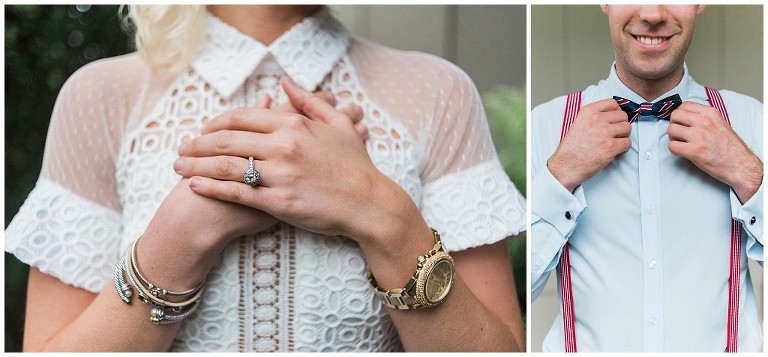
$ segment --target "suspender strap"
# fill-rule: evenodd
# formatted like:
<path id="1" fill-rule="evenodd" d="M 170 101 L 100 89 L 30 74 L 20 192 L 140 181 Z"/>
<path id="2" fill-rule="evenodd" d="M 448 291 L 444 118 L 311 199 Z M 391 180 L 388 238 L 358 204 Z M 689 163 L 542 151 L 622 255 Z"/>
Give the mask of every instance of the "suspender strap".
<path id="1" fill-rule="evenodd" d="M 740 281 L 741 237 L 742 223 L 732 218 L 731 227 L 731 238 L 729 282 L 729 294 L 727 324 L 727 335 L 726 352 L 737 352 L 738 334 L 738 329 Z M 722 98 L 717 90 L 708 87 L 705 88 L 708 99 L 711 106 L 717 109 L 723 118 L 727 123 L 731 124 L 730 119 Z"/>
<path id="2" fill-rule="evenodd" d="M 567 241 L 562 250 L 558 267 L 560 273 L 559 277 L 561 289 L 561 298 L 563 322 L 563 327 L 565 343 L 565 352 L 577 352 L 577 348 L 575 330 L 575 319 L 573 299 L 573 294 L 571 282 L 569 252 L 569 244 Z M 565 111 L 561 131 L 560 141 L 562 141 L 576 117 L 581 107 L 581 92 L 574 92 L 567 96 Z"/>
<path id="3" fill-rule="evenodd" d="M 737 352 L 740 280 L 741 239 L 742 223 L 732 218 L 731 225 L 731 238 L 730 251 L 729 290 L 726 352 Z M 577 352 L 575 329 L 575 318 L 569 256 L 569 244 L 567 241 L 562 250 L 558 266 L 561 291 L 561 297 L 565 352 Z M 575 119 L 581 106 L 581 92 L 575 92 L 568 95 L 566 102 L 565 111 L 561 131 L 560 142 L 564 138 Z M 722 98 L 717 90 L 707 87 L 705 89 L 710 105 L 718 110 L 723 119 L 730 124 L 730 119 Z"/>

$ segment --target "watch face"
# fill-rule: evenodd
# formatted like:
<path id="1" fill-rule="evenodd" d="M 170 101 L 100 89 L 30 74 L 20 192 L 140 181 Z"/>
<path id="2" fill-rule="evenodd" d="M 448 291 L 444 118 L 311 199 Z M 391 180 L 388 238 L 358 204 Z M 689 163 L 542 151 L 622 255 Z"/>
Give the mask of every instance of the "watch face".
<path id="1" fill-rule="evenodd" d="M 447 294 L 451 287 L 453 276 L 453 267 L 451 263 L 448 259 L 444 259 L 435 264 L 428 276 L 425 286 L 426 299 L 433 303 L 440 302 Z"/>

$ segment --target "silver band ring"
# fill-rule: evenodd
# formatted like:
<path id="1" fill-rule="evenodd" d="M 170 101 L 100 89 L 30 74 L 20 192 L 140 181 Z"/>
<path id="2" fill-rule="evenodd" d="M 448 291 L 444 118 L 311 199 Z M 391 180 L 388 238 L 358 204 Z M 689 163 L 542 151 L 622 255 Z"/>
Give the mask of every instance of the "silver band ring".
<path id="1" fill-rule="evenodd" d="M 248 168 L 243 175 L 243 179 L 244 183 L 254 187 L 258 186 L 260 182 L 260 173 L 254 169 L 254 160 L 253 156 L 248 158 L 249 163 L 248 164 Z"/>

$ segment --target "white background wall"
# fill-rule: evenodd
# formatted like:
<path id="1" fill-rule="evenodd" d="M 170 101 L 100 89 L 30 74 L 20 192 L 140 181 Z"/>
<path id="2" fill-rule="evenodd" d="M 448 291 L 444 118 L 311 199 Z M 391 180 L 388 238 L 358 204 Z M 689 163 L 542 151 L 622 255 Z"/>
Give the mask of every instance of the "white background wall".
<path id="1" fill-rule="evenodd" d="M 582 89 L 607 77 L 613 60 L 613 51 L 606 17 L 598 5 L 577 6 L 539 5 L 531 7 L 531 105 L 535 106 L 558 96 Z M 752 96 L 763 102 L 763 6 L 719 6 L 709 5 L 697 20 L 693 41 L 686 58 L 689 71 L 698 83 L 721 89 L 729 89 Z M 559 308 L 556 296 L 557 277 L 551 275 L 545 290 L 532 306 L 529 330 L 531 337 L 531 351 L 540 351 L 543 340 Z M 762 320 L 764 283 L 762 268 L 750 260 L 750 267 Z"/>

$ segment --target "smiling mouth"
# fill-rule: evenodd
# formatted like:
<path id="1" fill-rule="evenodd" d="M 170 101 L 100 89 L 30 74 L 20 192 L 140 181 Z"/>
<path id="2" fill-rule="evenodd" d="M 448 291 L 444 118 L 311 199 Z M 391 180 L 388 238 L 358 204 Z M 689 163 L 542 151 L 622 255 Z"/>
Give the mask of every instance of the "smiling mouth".
<path id="1" fill-rule="evenodd" d="M 636 36 L 635 34 L 634 38 L 643 44 L 648 45 L 657 45 L 667 40 L 672 37 L 658 37 L 640 36 Z"/>

